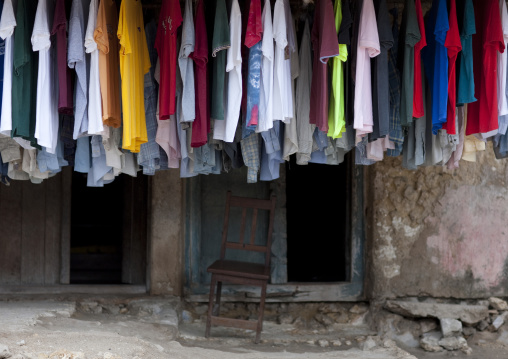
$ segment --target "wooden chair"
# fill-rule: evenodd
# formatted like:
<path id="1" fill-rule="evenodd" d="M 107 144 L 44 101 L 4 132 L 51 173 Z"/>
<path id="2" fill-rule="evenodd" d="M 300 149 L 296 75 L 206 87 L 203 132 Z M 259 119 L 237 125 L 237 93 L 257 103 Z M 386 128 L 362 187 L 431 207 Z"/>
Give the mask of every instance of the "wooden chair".
<path id="1" fill-rule="evenodd" d="M 265 200 L 232 196 L 229 190 L 227 194 L 220 258 L 207 268 L 207 271 L 212 274 L 211 280 L 205 337 L 209 338 L 211 325 L 216 325 L 247 329 L 256 330 L 255 344 L 259 343 L 262 326 L 267 284 L 270 277 L 270 269 L 271 243 L 276 201 L 276 197 L 272 196 L 270 200 Z M 247 285 L 261 286 L 261 295 L 257 321 L 219 317 L 222 283 L 224 282 Z M 265 253 L 265 264 L 229 260 L 225 259 L 226 249 L 235 249 Z M 229 215 L 231 207 L 242 207 L 242 215 L 239 242 L 228 242 L 228 235 Z M 258 210 L 266 210 L 270 211 L 266 246 L 255 244 L 256 230 Z M 253 209 L 251 231 L 249 243 L 244 242 L 247 209 Z M 216 307 L 214 310 L 214 294 L 217 285 Z"/>

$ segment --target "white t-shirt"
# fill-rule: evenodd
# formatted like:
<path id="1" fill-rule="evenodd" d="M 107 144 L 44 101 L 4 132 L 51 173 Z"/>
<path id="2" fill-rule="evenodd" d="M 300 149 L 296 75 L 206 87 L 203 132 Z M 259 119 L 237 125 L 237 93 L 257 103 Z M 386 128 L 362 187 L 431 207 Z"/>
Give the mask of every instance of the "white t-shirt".
<path id="1" fill-rule="evenodd" d="M 293 116 L 292 92 L 291 83 L 291 68 L 290 59 L 285 59 L 285 49 L 288 44 L 286 19 L 283 0 L 277 0 L 274 7 L 273 24 L 273 37 L 275 41 L 274 72 L 273 110 L 273 120 L 281 120 L 288 124 Z"/>
<path id="2" fill-rule="evenodd" d="M 260 93 L 259 116 L 258 125 L 255 132 L 263 132 L 273 128 L 273 74 L 274 52 L 272 24 L 271 7 L 270 0 L 265 0 L 262 16 L 263 39 L 262 40 L 262 61 L 261 76 Z"/>
<path id="3" fill-rule="evenodd" d="M 178 60 L 183 86 L 182 93 L 182 104 L 183 102 L 181 117 L 178 121 L 183 122 L 193 122 L 195 118 L 195 90 L 194 77 L 193 60 L 188 56 L 194 51 L 195 43 L 195 33 L 192 6 L 192 0 L 186 0 L 182 28 L 181 45 Z"/>
<path id="4" fill-rule="evenodd" d="M 226 70 L 228 73 L 228 83 L 227 106 L 225 118 L 223 121 L 214 121 L 214 139 L 223 140 L 226 142 L 233 142 L 238 123 L 242 96 L 242 82 L 241 69 L 242 65 L 241 50 L 241 32 L 242 27 L 241 20 L 241 14 L 238 0 L 233 0 L 230 18 L 230 42 L 231 46 L 227 49 L 227 61 Z"/>
<path id="5" fill-rule="evenodd" d="M 99 52 L 94 37 L 94 32 L 97 24 L 98 6 L 98 0 L 91 0 L 90 4 L 87 28 L 85 35 L 85 40 L 84 44 L 86 53 L 90 53 L 90 74 L 88 98 L 88 135 L 101 134 L 106 131 L 104 131 L 102 116 L 102 101 L 100 88 L 99 69 Z"/>
<path id="6" fill-rule="evenodd" d="M 37 8 L 33 31 L 31 41 L 34 52 L 39 52 L 36 106 L 36 116 L 35 137 L 39 145 L 46 148 L 48 153 L 54 154 L 56 150 L 58 135 L 59 120 L 58 107 L 58 83 L 55 52 L 51 49 L 50 30 L 50 25 L 53 21 L 54 7 L 56 3 L 52 0 L 39 0 Z"/>
<path id="7" fill-rule="evenodd" d="M 497 58 L 497 73 L 498 95 L 498 116 L 508 115 L 508 103 L 506 93 L 506 78 L 508 53 L 506 49 L 503 53 L 498 53 Z M 507 6 L 505 0 L 500 0 L 499 3 L 500 7 L 502 28 L 505 48 L 508 48 L 508 15 Z"/>
<path id="8" fill-rule="evenodd" d="M 354 125 L 357 137 L 362 137 L 366 134 L 372 132 L 373 128 L 372 93 L 371 88 L 371 63 L 370 59 L 379 55 L 380 51 L 380 46 L 374 6 L 372 0 L 365 0 L 362 9 L 360 19 L 357 52 L 354 110 Z"/>
<path id="9" fill-rule="evenodd" d="M 5 40 L 4 69 L 3 89 L 2 100 L 2 106 L 0 122 L 0 133 L 10 136 L 12 128 L 12 81 L 14 40 L 12 36 L 15 28 L 17 24 L 13 7 L 13 2 L 17 0 L 5 0 L 0 20 L 0 37 Z"/>

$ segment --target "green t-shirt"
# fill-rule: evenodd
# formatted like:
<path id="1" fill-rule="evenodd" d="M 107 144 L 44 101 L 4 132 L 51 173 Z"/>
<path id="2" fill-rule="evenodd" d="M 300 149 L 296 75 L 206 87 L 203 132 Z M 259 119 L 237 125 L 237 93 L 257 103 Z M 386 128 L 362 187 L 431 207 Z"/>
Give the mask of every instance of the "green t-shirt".
<path id="1" fill-rule="evenodd" d="M 226 51 L 223 51 L 230 47 L 230 35 L 225 0 L 217 0 L 214 24 L 214 30 L 212 42 L 212 57 L 215 57 L 212 88 L 211 118 L 217 120 L 224 120 L 224 89 L 226 65 Z"/>
<path id="2" fill-rule="evenodd" d="M 413 104 L 414 82 L 414 47 L 421 37 L 416 14 L 416 9 L 414 0 L 406 0 L 401 27 L 402 31 L 401 34 L 404 47 L 403 48 L 403 53 L 398 55 L 403 55 L 402 64 L 402 80 L 400 112 L 401 112 L 401 122 L 402 126 L 410 126 L 413 121 Z M 399 48 L 401 47 L 399 41 Z"/>
<path id="3" fill-rule="evenodd" d="M 327 136 L 334 138 L 341 138 L 343 133 L 346 131 L 345 127 L 344 90 L 344 77 L 343 64 L 347 59 L 348 53 L 346 44 L 339 44 L 339 56 L 334 57 L 330 63 L 332 68 L 332 87 L 330 95 L 330 101 L 328 117 L 328 131 Z M 335 21 L 335 27 L 338 35 L 342 20 L 342 8 L 341 1 L 335 1 L 334 5 Z"/>
<path id="4" fill-rule="evenodd" d="M 36 104 L 38 61 L 38 53 L 32 51 L 31 38 L 34 24 L 37 5 L 37 1 L 27 0 L 19 0 L 17 4 L 16 19 L 17 25 L 15 29 L 14 40 L 13 66 L 12 89 L 12 137 L 21 137 L 31 142 L 32 146 L 36 146 L 37 142 L 34 136 L 35 132 L 36 118 Z"/>

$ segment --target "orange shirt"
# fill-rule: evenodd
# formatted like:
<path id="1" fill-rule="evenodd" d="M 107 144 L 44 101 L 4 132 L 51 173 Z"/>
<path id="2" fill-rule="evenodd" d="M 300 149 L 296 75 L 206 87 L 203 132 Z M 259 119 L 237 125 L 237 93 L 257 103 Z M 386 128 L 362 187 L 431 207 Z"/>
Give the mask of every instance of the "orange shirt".
<path id="1" fill-rule="evenodd" d="M 120 127 L 121 123 L 120 95 L 119 64 L 119 42 L 116 33 L 118 26 L 118 14 L 116 4 L 114 0 L 101 0 L 99 6 L 97 24 L 94 34 L 94 38 L 97 44 L 99 51 L 99 72 L 102 102 L 102 108 L 103 124 L 116 128 Z"/>

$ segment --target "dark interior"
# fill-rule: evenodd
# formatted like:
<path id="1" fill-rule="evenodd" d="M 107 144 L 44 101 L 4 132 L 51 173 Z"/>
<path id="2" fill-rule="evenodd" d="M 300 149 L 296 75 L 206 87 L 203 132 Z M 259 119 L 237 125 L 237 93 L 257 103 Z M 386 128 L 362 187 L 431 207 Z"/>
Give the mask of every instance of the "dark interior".
<path id="1" fill-rule="evenodd" d="M 297 165 L 295 156 L 291 156 L 290 162 L 286 163 L 287 191 L 287 242 L 288 282 L 338 282 L 348 280 L 349 246 L 347 239 L 348 228 L 349 224 L 348 209 L 350 199 L 348 163 L 351 159 L 351 152 L 345 156 L 344 163 L 337 165 L 309 164 L 305 166 Z"/>
<path id="2" fill-rule="evenodd" d="M 122 283 L 122 249 L 123 233 L 124 183 L 125 179 L 123 175 L 118 176 L 113 182 L 101 188 L 86 187 L 86 175 L 73 171 L 72 184 L 71 231 L 71 249 L 70 280 L 71 284 L 109 284 Z"/>

